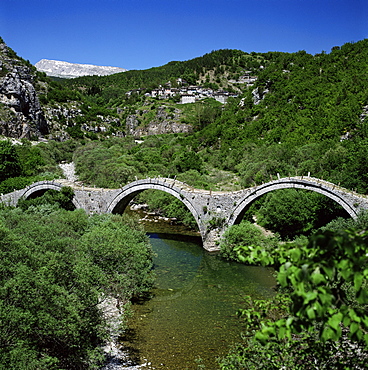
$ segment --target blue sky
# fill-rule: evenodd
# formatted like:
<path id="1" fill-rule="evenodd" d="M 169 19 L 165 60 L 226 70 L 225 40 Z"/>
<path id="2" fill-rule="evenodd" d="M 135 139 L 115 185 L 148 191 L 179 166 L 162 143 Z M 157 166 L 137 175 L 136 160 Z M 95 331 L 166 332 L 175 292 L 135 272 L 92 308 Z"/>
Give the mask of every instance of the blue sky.
<path id="1" fill-rule="evenodd" d="M 334 46 L 368 38 L 368 0 L 72 0 L 0 0 L 0 35 L 8 45 L 16 51 L 18 55 L 34 64 L 43 58 L 61 60 L 77 63 L 118 66 L 129 69 L 144 69 L 163 65 L 172 60 L 188 60 L 218 49 L 238 49 L 248 52 L 259 52 L 276 51 L 293 52 L 304 50 L 312 54 L 330 50 Z"/>

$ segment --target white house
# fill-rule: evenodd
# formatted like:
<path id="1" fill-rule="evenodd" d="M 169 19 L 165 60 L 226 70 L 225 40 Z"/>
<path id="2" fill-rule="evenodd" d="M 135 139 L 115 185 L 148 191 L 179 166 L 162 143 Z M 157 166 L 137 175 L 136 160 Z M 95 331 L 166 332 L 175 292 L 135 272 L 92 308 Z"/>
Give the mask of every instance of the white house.
<path id="1" fill-rule="evenodd" d="M 194 95 L 190 95 L 186 94 L 187 95 L 181 95 L 181 104 L 194 103 L 195 101 L 195 97 Z"/>

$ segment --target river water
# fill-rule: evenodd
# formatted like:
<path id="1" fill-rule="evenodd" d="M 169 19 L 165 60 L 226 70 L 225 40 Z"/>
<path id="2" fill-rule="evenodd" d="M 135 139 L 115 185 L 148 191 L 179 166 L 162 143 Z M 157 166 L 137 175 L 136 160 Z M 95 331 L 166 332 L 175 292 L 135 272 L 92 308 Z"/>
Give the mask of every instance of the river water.
<path id="1" fill-rule="evenodd" d="M 124 351 L 117 350 L 118 356 L 103 369 L 166 369 L 173 370 L 198 369 L 198 365 L 205 365 L 205 369 L 212 370 L 218 368 L 216 359 L 228 353 L 230 346 L 240 340 L 242 328 L 236 314 L 246 296 L 257 298 L 271 297 L 274 293 L 275 281 L 272 270 L 260 267 L 252 267 L 226 261 L 215 255 L 207 253 L 202 247 L 199 236 L 181 227 L 171 225 L 145 216 L 145 226 L 153 248 L 157 255 L 155 259 L 155 270 L 157 277 L 152 299 L 133 306 L 134 313 L 129 322 L 129 328 L 120 340 Z M 67 180 L 76 181 L 74 163 L 61 165 Z M 128 365 L 123 365 L 119 359 L 122 354 L 125 361 Z M 128 214 L 138 214 L 142 217 L 142 212 L 133 212 L 127 210 Z"/>
<path id="2" fill-rule="evenodd" d="M 132 306 L 134 313 L 129 322 L 129 328 L 121 339 L 121 344 L 130 352 L 130 360 L 137 364 L 145 364 L 144 369 L 167 369 L 174 370 L 197 369 L 199 363 L 211 370 L 218 368 L 216 358 L 223 356 L 228 352 L 230 346 L 240 340 L 242 328 L 236 314 L 246 296 L 257 298 L 271 297 L 274 293 L 275 280 L 271 269 L 247 266 L 223 260 L 218 255 L 210 254 L 203 249 L 199 237 L 163 233 L 168 224 L 158 233 L 148 233 L 153 248 L 156 254 L 154 267 L 157 277 L 152 299 Z M 157 224 L 152 229 L 160 230 Z"/>

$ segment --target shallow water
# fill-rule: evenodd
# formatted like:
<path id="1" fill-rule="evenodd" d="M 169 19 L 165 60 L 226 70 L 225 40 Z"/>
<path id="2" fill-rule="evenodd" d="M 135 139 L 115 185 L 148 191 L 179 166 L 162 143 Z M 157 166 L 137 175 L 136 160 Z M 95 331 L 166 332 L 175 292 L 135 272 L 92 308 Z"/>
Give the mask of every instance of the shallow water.
<path id="1" fill-rule="evenodd" d="M 218 368 L 216 358 L 226 354 L 230 346 L 239 340 L 242 328 L 236 314 L 247 294 L 255 298 L 272 297 L 275 284 L 272 270 L 260 267 L 252 267 L 226 261 L 215 255 L 205 252 L 201 245 L 200 238 L 180 235 L 160 234 L 149 233 L 152 246 L 157 255 L 155 259 L 156 284 L 152 299 L 141 304 L 133 304 L 134 313 L 125 336 L 122 340 L 122 344 L 130 349 L 131 357 L 138 363 L 151 363 L 145 368 L 174 370 L 197 369 L 198 360 L 210 370 Z"/>

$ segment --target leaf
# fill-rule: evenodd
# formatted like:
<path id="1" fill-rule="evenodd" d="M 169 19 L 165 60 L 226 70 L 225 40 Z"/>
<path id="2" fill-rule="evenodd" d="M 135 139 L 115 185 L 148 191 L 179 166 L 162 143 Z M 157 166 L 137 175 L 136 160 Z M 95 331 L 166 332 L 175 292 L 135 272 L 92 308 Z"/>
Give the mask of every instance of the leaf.
<path id="1" fill-rule="evenodd" d="M 346 315 L 343 319 L 343 322 L 344 326 L 349 326 L 351 322 L 350 318 L 347 316 Z"/>
<path id="2" fill-rule="evenodd" d="M 294 319 L 291 317 L 289 317 L 286 321 L 286 327 L 289 328 L 292 326 Z"/>
<path id="3" fill-rule="evenodd" d="M 325 326 L 321 335 L 321 339 L 322 341 L 326 341 L 331 339 L 335 339 L 336 336 L 334 332 L 329 326 Z"/>
<path id="4" fill-rule="evenodd" d="M 284 272 L 279 272 L 278 276 L 277 274 L 277 279 L 281 286 L 283 287 L 287 286 L 287 275 L 288 275 L 287 273 L 283 271 Z"/>
<path id="5" fill-rule="evenodd" d="M 308 304 L 311 301 L 315 300 L 318 294 L 316 291 L 309 291 L 311 292 L 307 292 L 304 299 L 304 304 Z"/>
<path id="6" fill-rule="evenodd" d="M 354 288 L 357 292 L 359 290 L 361 286 L 364 279 L 364 277 L 361 273 L 355 272 L 354 277 Z"/>
<path id="7" fill-rule="evenodd" d="M 319 272 L 319 270 L 318 268 L 318 272 L 313 272 L 311 276 L 311 281 L 312 279 L 313 284 L 318 285 L 322 283 L 326 283 L 326 279 L 325 279 L 324 275 Z"/>
<path id="8" fill-rule="evenodd" d="M 286 334 L 286 328 L 283 326 L 279 328 L 278 335 L 280 339 L 281 339 L 285 338 Z"/>
<path id="9" fill-rule="evenodd" d="M 364 336 L 364 340 L 367 346 L 368 346 L 368 334 L 365 334 Z"/>
<path id="10" fill-rule="evenodd" d="M 325 273 L 329 278 L 330 279 L 332 279 L 334 275 L 335 271 L 334 267 L 333 266 L 329 266 L 325 265 L 324 264 L 323 269 Z"/>
<path id="11" fill-rule="evenodd" d="M 339 312 L 335 314 L 328 320 L 328 324 L 336 331 L 337 331 L 341 323 L 343 316 L 344 315 L 340 312 Z"/>
<path id="12" fill-rule="evenodd" d="M 350 326 L 350 334 L 352 335 L 354 334 L 359 330 L 360 326 L 357 322 L 352 322 Z"/>
<path id="13" fill-rule="evenodd" d="M 368 294 L 366 290 L 365 289 L 361 289 L 358 293 L 357 298 L 358 303 L 363 304 L 367 304 L 368 302 Z"/>
<path id="14" fill-rule="evenodd" d="M 349 311 L 349 315 L 352 321 L 359 322 L 361 321 L 361 319 L 357 314 L 354 309 L 350 309 Z"/>
<path id="15" fill-rule="evenodd" d="M 296 248 L 295 248 L 290 251 L 291 259 L 295 262 L 299 261 L 301 254 L 302 253 L 300 249 Z"/>
<path id="16" fill-rule="evenodd" d="M 268 336 L 261 332 L 257 332 L 255 335 L 255 339 L 259 341 L 260 343 L 264 345 L 266 344 L 268 340 Z"/>
<path id="17" fill-rule="evenodd" d="M 308 318 L 312 320 L 316 318 L 315 311 L 313 307 L 311 307 L 307 309 L 307 314 Z"/>

